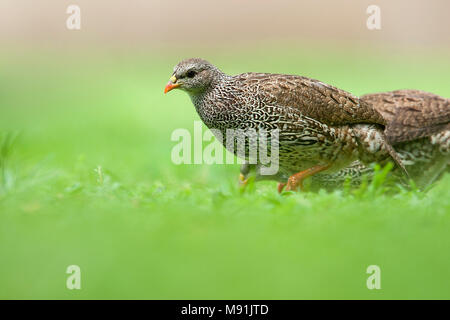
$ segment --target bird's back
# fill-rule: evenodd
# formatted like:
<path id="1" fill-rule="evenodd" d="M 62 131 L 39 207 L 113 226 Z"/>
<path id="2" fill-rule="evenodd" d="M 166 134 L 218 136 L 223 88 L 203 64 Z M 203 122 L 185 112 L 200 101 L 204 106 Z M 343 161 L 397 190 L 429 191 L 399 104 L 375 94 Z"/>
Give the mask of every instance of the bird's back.
<path id="1" fill-rule="evenodd" d="M 320 81 L 301 76 L 279 74 L 257 73 L 245 73 L 233 77 L 241 83 L 245 91 L 254 93 L 256 92 L 267 104 L 276 105 L 280 107 L 288 107 L 297 109 L 304 115 L 328 125 L 345 125 L 359 123 L 379 124 L 384 125 L 385 121 L 381 114 L 369 104 L 355 96 L 345 91 L 324 83 Z"/>
<path id="2" fill-rule="evenodd" d="M 387 125 L 386 132 L 389 142 L 393 144 L 406 141 L 410 141 L 433 135 L 444 130 L 450 130 L 450 100 L 431 93 L 417 90 L 399 90 L 395 91 L 362 95 L 361 100 L 371 105 L 386 119 Z"/>

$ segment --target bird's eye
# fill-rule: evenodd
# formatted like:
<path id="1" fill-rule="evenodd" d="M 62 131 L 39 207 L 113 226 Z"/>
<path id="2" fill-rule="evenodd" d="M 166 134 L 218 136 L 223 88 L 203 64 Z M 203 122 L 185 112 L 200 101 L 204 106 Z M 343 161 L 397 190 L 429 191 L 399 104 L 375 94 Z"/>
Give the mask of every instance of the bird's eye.
<path id="1" fill-rule="evenodd" d="M 187 72 L 186 76 L 189 78 L 193 78 L 196 74 L 196 72 L 192 70 L 191 70 Z"/>

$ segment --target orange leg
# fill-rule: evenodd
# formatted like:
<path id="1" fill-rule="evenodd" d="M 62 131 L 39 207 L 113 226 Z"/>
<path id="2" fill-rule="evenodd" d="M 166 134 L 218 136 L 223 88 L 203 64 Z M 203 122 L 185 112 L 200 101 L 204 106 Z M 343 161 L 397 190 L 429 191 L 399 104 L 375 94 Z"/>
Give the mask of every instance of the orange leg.
<path id="1" fill-rule="evenodd" d="M 277 187 L 278 193 L 281 193 L 286 185 L 286 183 L 278 183 Z"/>
<path id="2" fill-rule="evenodd" d="M 325 170 L 329 168 L 331 166 L 329 165 L 317 165 L 305 170 L 292 175 L 288 180 L 287 184 L 286 191 L 296 191 L 298 187 L 302 191 L 304 190 L 303 183 L 304 180 L 309 177 L 317 173 Z"/>

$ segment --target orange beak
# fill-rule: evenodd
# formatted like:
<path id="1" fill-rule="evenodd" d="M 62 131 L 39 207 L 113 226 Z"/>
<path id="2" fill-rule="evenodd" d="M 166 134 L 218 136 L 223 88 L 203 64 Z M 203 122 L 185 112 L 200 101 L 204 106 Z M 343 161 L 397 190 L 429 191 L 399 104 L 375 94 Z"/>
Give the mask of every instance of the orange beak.
<path id="1" fill-rule="evenodd" d="M 175 76 L 172 76 L 169 80 L 169 81 L 165 87 L 164 92 L 165 93 L 166 93 L 180 86 L 180 84 L 175 82 L 177 81 L 177 80 Z"/>

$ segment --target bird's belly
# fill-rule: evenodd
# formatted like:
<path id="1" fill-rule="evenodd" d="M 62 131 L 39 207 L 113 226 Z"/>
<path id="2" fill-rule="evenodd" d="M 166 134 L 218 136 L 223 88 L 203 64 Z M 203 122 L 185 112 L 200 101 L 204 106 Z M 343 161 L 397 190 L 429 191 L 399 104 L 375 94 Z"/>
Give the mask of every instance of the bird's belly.
<path id="1" fill-rule="evenodd" d="M 357 159 L 356 153 L 346 149 L 345 145 L 337 143 L 330 145 L 318 145 L 314 147 L 304 148 L 306 147 L 298 147 L 284 149 L 280 147 L 279 163 L 280 171 L 289 176 L 298 172 L 306 170 L 314 166 L 321 165 L 329 166 L 329 168 L 325 171 L 329 173 L 335 172 L 347 166 L 353 161 Z"/>

